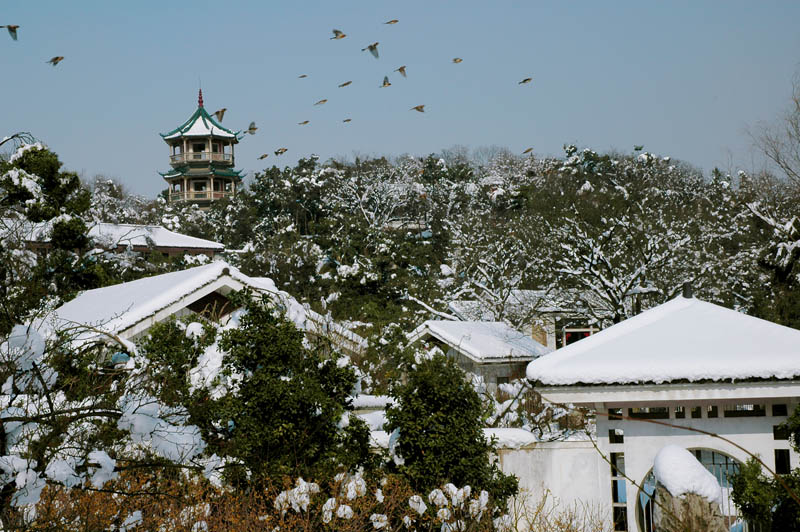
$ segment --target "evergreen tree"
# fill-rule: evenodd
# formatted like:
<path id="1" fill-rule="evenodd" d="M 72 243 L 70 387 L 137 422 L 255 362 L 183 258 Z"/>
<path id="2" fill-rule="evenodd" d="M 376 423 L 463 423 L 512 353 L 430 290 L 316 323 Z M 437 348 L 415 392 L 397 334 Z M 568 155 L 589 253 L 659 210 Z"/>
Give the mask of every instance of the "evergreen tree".
<path id="1" fill-rule="evenodd" d="M 406 382 L 395 387 L 393 393 L 398 405 L 388 408 L 386 414 L 388 431 L 397 431 L 397 442 L 392 451 L 400 456 L 395 461 L 397 470 L 408 479 L 414 489 L 426 493 L 448 481 L 458 486 L 469 485 L 475 490 L 487 490 L 501 507 L 509 497 L 518 493 L 517 477 L 503 474 L 490 456 L 496 450 L 494 443 L 486 440 L 482 430 L 482 408 L 479 396 L 455 362 L 441 354 L 430 359 L 421 361 L 408 371 Z"/>
<path id="2" fill-rule="evenodd" d="M 232 297 L 245 311 L 238 317 L 240 326 L 224 330 L 218 341 L 219 350 L 223 354 L 221 374 L 231 377 L 231 386 L 217 397 L 204 388 L 191 392 L 187 387 L 175 386 L 176 391 L 185 398 L 193 423 L 200 425 L 211 452 L 232 458 L 247 469 L 255 481 L 287 475 L 320 478 L 343 466 L 350 470 L 371 464 L 367 426 L 349 413 L 352 409 L 350 396 L 358 380 L 348 361 L 321 347 L 305 347 L 303 335 L 268 298 L 258 299 L 247 291 Z M 180 338 L 182 331 L 174 330 L 166 336 L 157 331 L 150 338 L 158 341 L 145 346 L 151 357 L 162 356 L 173 363 L 172 371 L 191 367 L 200 355 Z M 206 339 L 200 343 L 206 346 L 211 343 Z"/>

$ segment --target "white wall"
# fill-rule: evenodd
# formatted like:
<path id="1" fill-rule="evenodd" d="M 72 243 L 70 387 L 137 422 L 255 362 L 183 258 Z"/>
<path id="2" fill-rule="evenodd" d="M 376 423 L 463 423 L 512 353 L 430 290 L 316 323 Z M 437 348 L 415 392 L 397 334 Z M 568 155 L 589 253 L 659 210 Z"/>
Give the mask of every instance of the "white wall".
<path id="1" fill-rule="evenodd" d="M 546 495 L 551 504 L 556 504 L 563 509 L 575 505 L 605 510 L 607 506 L 603 498 L 601 464 L 606 466 L 590 441 L 558 441 L 556 442 L 540 442 L 524 449 L 498 449 L 498 458 L 503 472 L 517 476 L 519 480 L 520 491 L 527 497 L 526 502 L 534 508 Z"/>

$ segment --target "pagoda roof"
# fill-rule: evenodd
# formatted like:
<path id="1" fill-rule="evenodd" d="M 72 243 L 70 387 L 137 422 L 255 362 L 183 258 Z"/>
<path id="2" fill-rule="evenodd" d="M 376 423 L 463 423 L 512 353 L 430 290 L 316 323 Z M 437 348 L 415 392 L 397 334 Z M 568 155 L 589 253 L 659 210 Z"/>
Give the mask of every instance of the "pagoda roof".
<path id="1" fill-rule="evenodd" d="M 209 175 L 217 177 L 228 177 L 242 179 L 241 170 L 238 170 L 230 168 L 223 168 L 217 167 L 212 164 L 207 168 L 200 168 L 201 172 L 193 173 L 189 166 L 181 166 L 170 170 L 166 172 L 158 172 L 161 176 L 168 179 L 171 178 L 183 176 L 196 177 L 203 177 Z"/>
<path id="2" fill-rule="evenodd" d="M 226 128 L 217 122 L 205 109 L 202 102 L 202 92 L 198 100 L 198 108 L 190 118 L 181 125 L 169 132 L 160 134 L 164 140 L 169 140 L 184 137 L 203 137 L 212 136 L 222 138 L 229 138 L 238 141 L 238 135 L 242 132 L 235 132 Z"/>

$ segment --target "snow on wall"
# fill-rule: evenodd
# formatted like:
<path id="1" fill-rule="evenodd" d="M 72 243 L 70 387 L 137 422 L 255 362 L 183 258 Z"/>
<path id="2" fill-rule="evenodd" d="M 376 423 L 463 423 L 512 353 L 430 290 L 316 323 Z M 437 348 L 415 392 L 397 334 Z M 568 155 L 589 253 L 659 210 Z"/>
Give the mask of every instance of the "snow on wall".
<path id="1" fill-rule="evenodd" d="M 687 450 L 677 445 L 667 445 L 661 449 L 655 458 L 653 471 L 656 478 L 674 497 L 679 497 L 689 493 L 697 494 L 710 501 L 722 503 L 722 493 L 721 488 L 715 477 Z"/>

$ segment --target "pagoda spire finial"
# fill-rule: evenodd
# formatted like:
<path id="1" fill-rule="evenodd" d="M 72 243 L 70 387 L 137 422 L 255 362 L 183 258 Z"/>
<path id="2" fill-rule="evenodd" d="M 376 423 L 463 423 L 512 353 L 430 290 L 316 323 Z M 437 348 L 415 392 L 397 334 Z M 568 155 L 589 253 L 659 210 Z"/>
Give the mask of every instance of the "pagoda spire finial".
<path id="1" fill-rule="evenodd" d="M 198 98 L 198 107 L 203 107 L 203 100 L 202 89 L 199 89 Z"/>

